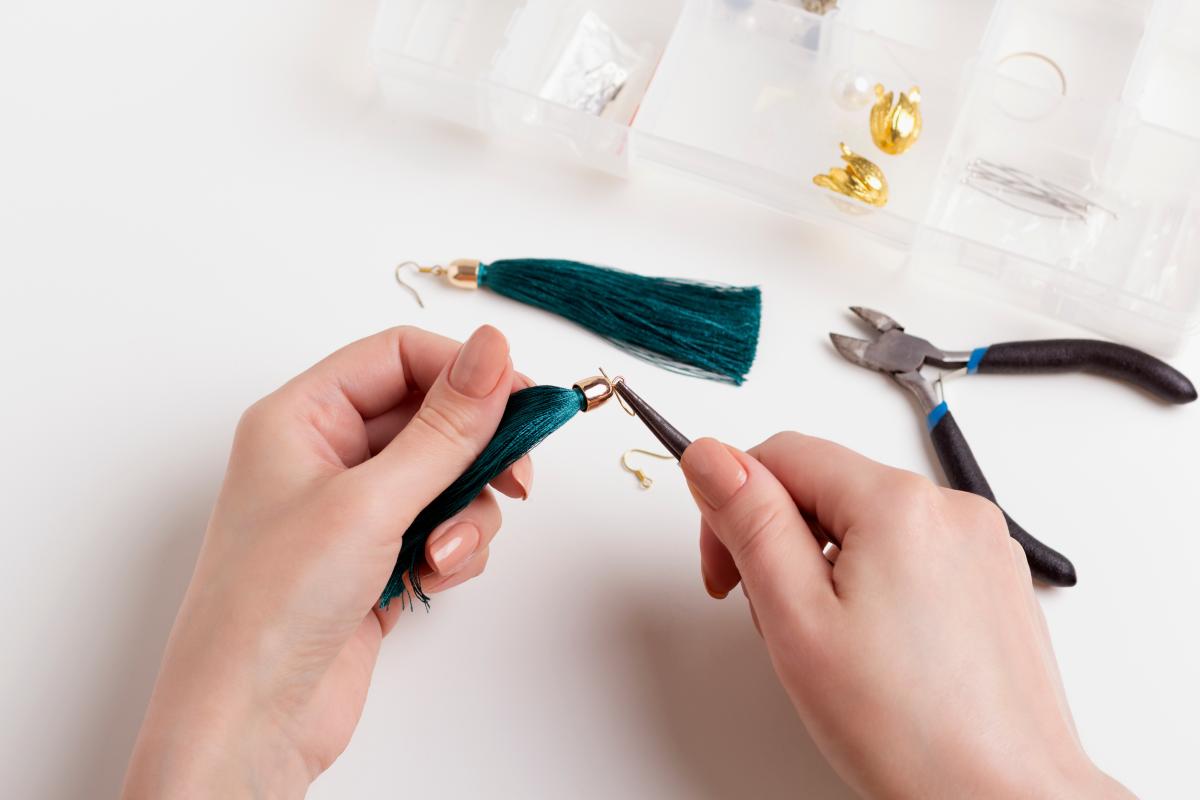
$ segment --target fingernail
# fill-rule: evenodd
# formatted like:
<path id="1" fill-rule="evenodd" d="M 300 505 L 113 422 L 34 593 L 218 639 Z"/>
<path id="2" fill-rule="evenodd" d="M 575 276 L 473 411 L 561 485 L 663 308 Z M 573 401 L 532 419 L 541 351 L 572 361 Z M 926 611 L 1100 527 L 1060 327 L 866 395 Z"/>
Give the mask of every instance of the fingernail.
<path id="1" fill-rule="evenodd" d="M 525 457 L 516 462 L 512 468 L 512 474 L 513 478 L 521 488 L 522 492 L 522 500 L 527 500 L 532 485 L 533 475 L 532 459 Z"/>
<path id="2" fill-rule="evenodd" d="M 492 326 L 482 326 L 474 332 L 461 349 L 449 375 L 449 381 L 452 387 L 465 395 L 475 398 L 484 398 L 494 391 L 507 366 L 508 360 L 508 347 L 504 336 Z"/>
<path id="3" fill-rule="evenodd" d="M 695 442 L 687 448 L 681 460 L 681 465 L 688 480 L 713 509 L 719 509 L 731 500 L 738 490 L 745 484 L 747 477 L 746 471 L 725 445 L 713 439 L 703 439 Z"/>
<path id="4" fill-rule="evenodd" d="M 727 596 L 728 592 L 719 592 L 715 590 L 702 564 L 701 569 L 702 578 L 706 592 L 714 599 L 721 600 Z"/>
<path id="5" fill-rule="evenodd" d="M 438 574 L 444 576 L 451 575 L 463 566 L 475 551 L 480 541 L 479 530 L 470 522 L 461 522 L 445 530 L 432 541 L 430 547 L 430 557 L 431 565 Z"/>

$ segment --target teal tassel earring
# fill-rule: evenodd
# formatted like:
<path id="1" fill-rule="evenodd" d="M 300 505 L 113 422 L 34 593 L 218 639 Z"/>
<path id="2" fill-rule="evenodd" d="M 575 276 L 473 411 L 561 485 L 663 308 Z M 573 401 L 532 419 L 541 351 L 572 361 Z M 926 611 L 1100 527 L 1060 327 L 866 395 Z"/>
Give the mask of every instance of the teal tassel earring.
<path id="1" fill-rule="evenodd" d="M 386 608 L 392 599 L 398 596 L 412 606 L 414 597 L 428 608 L 429 598 L 421 589 L 420 568 L 424 563 L 425 545 L 432 531 L 443 522 L 468 506 L 492 480 L 578 413 L 588 411 L 601 405 L 613 396 L 612 381 L 602 375 L 579 381 L 570 389 L 553 386 L 536 386 L 516 392 L 510 396 L 504 414 L 492 439 L 472 465 L 444 491 L 419 513 L 404 534 L 400 551 L 391 576 L 380 598 L 380 606 Z"/>
<path id="2" fill-rule="evenodd" d="M 410 261 L 396 267 L 396 279 L 424 306 L 418 293 L 403 280 L 403 269 L 410 266 L 420 272 L 444 276 L 451 285 L 469 290 L 483 287 L 523 303 L 557 314 L 597 333 L 630 354 L 677 372 L 740 385 L 754 361 L 761 317 L 761 293 L 758 287 L 741 287 L 679 279 L 648 277 L 610 268 L 557 259 L 512 259 L 483 264 L 477 260 L 459 259 L 446 266 L 422 266 Z"/>

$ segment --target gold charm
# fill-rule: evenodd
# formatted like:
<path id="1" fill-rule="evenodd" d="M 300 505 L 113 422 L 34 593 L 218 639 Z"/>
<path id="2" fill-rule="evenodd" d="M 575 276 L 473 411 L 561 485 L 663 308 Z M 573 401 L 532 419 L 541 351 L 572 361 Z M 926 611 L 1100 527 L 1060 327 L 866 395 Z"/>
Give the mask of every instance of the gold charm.
<path id="1" fill-rule="evenodd" d="M 893 92 L 885 92 L 882 84 L 876 84 L 874 88 L 876 100 L 870 111 L 870 128 L 873 141 L 883 152 L 893 155 L 899 155 L 908 150 L 919 138 L 922 127 L 922 120 L 919 106 L 921 98 L 919 88 L 914 86 L 907 93 L 901 92 L 897 103 L 893 106 Z"/>
<path id="2" fill-rule="evenodd" d="M 875 164 L 866 158 L 853 152 L 845 143 L 840 143 L 842 158 L 847 164 L 846 168 L 834 167 L 828 173 L 814 176 L 813 183 L 873 206 L 882 207 L 886 205 L 888 198 L 888 185 L 882 170 Z"/>

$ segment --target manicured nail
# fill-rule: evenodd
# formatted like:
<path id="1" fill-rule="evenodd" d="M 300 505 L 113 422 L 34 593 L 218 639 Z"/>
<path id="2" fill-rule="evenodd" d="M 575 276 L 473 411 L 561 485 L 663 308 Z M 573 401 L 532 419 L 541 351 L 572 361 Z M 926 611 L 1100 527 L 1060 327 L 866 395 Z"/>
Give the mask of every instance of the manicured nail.
<path id="1" fill-rule="evenodd" d="M 731 500 L 738 490 L 745 484 L 747 477 L 746 471 L 725 445 L 713 439 L 701 439 L 689 446 L 681 459 L 681 466 L 688 480 L 713 509 L 719 509 Z"/>
<path id="2" fill-rule="evenodd" d="M 449 383 L 458 391 L 472 398 L 484 398 L 494 391 L 507 366 L 508 360 L 508 347 L 504 336 L 492 326 L 482 326 L 474 332 L 461 349 L 449 375 Z"/>
<path id="3" fill-rule="evenodd" d="M 702 578 L 706 592 L 714 599 L 721 600 L 727 596 L 728 592 L 719 592 L 715 590 L 707 574 L 704 569 L 702 563 L 701 568 Z"/>
<path id="4" fill-rule="evenodd" d="M 439 534 L 430 544 L 430 557 L 431 565 L 438 574 L 444 576 L 451 575 L 463 566 L 474 553 L 480 541 L 480 534 L 476 526 L 468 522 L 460 522 Z"/>
<path id="5" fill-rule="evenodd" d="M 532 486 L 533 474 L 532 460 L 527 457 L 523 457 L 514 464 L 511 471 L 513 478 L 521 488 L 522 492 L 522 500 L 527 500 Z"/>

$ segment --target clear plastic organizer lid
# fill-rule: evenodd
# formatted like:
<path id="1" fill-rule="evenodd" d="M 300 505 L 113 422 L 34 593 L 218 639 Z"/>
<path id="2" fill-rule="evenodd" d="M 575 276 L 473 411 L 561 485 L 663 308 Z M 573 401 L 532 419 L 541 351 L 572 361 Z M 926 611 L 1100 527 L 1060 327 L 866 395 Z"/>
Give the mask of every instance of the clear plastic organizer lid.
<path id="1" fill-rule="evenodd" d="M 1188 96 L 1200 73 L 1200 9 L 1174 0 L 913 0 L 904 4 L 868 0 L 382 0 L 372 47 L 386 97 L 494 134 L 535 142 L 540 147 L 621 175 L 650 164 L 665 166 L 800 218 L 845 225 L 911 252 L 911 265 L 1160 352 L 1170 351 L 1200 324 L 1200 108 Z M 901 155 L 886 154 L 875 145 L 868 119 L 877 83 L 896 94 L 919 88 L 920 137 Z M 887 205 L 872 206 L 814 184 L 813 177 L 844 166 L 840 147 L 875 162 L 887 180 Z"/>

